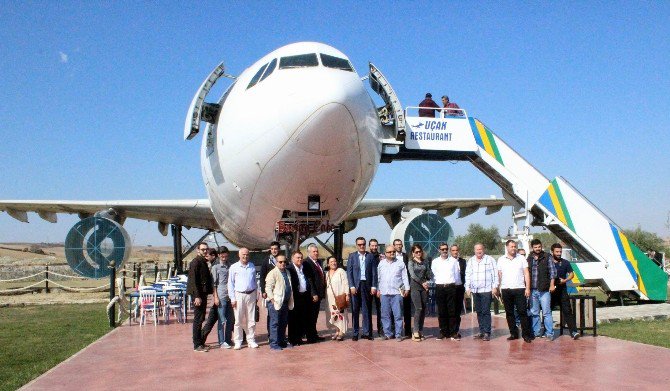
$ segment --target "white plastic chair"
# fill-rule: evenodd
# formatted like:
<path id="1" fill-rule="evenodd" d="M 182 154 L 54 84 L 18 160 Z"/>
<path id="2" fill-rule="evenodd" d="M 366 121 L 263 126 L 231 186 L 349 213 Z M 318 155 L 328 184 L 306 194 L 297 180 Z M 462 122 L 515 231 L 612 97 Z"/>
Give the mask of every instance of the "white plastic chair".
<path id="1" fill-rule="evenodd" d="M 146 321 L 147 312 L 152 313 L 155 327 L 158 321 L 157 316 L 157 309 L 158 311 L 156 291 L 152 289 L 140 289 L 139 294 L 140 318 L 140 326 L 144 325 Z"/>

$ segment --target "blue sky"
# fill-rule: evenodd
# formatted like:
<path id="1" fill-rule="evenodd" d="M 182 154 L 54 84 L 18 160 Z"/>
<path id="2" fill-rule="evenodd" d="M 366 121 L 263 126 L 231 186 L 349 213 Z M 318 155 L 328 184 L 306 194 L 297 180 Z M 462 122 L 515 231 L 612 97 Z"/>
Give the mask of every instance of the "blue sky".
<path id="1" fill-rule="evenodd" d="M 496 132 L 548 177 L 563 176 L 622 227 L 638 226 L 667 237 L 670 165 L 668 161 L 670 118 L 670 2 L 571 2 L 551 3 L 513 2 L 440 3 L 296 2 L 145 2 L 5 2 L 0 10 L 0 155 L 2 159 L 0 199 L 177 199 L 206 197 L 199 169 L 198 143 L 181 141 L 185 110 L 201 81 L 218 62 L 225 61 L 228 73 L 238 74 L 269 51 L 291 42 L 311 40 L 331 44 L 348 55 L 359 73 L 364 74 L 370 60 L 386 74 L 404 105 L 416 105 L 427 91 L 439 96 L 445 93 Z M 469 163 L 396 163 L 381 166 L 367 197 L 380 198 L 477 197 L 500 196 L 500 190 Z M 31 215 L 31 224 L 20 224 L 5 214 L 0 215 L 0 241 L 61 241 L 76 218 L 61 216 L 58 224 L 49 224 Z M 499 226 L 503 233 L 510 224 L 510 211 L 506 209 L 492 217 L 479 213 L 450 223 L 459 235 L 473 222 Z M 127 228 L 138 244 L 169 244 L 149 222 L 127 222 Z M 387 240 L 390 230 L 381 217 L 362 221 L 355 233 Z"/>

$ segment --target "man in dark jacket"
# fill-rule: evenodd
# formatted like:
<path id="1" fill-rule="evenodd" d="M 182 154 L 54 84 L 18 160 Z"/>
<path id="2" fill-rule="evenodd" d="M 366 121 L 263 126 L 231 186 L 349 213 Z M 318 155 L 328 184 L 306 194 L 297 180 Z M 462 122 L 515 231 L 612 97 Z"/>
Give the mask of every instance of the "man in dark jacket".
<path id="1" fill-rule="evenodd" d="M 288 337 L 291 345 L 296 346 L 303 344 L 302 337 L 306 334 L 308 316 L 308 312 L 311 307 L 310 303 L 318 301 L 318 297 L 315 286 L 310 274 L 306 272 L 306 268 L 303 265 L 303 254 L 299 251 L 295 251 L 292 255 L 291 262 L 287 268 L 290 274 L 294 300 L 294 308 L 289 311 L 288 328 Z"/>
<path id="2" fill-rule="evenodd" d="M 260 291 L 263 299 L 268 300 L 267 296 L 265 292 L 266 278 L 269 272 L 275 268 L 275 260 L 280 251 L 280 243 L 274 240 L 270 245 L 270 254 L 267 259 L 262 262 L 260 269 Z M 270 315 L 268 311 L 267 320 L 267 329 L 269 333 L 270 327 Z"/>
<path id="3" fill-rule="evenodd" d="M 204 346 L 206 335 L 203 336 L 203 332 L 202 325 L 205 318 L 207 303 L 207 298 L 209 294 L 213 293 L 212 279 L 205 255 L 209 246 L 205 243 L 200 243 L 198 247 L 198 254 L 191 262 L 189 266 L 187 289 L 187 294 L 193 298 L 194 319 L 193 320 L 192 336 L 195 352 L 206 352 L 209 350 Z"/>
<path id="4" fill-rule="evenodd" d="M 434 118 L 435 116 L 436 109 L 440 109 L 440 107 L 432 98 L 432 93 L 427 93 L 424 100 L 419 104 L 420 109 L 418 111 L 420 117 L 427 117 Z"/>
<path id="5" fill-rule="evenodd" d="M 463 312 L 464 306 L 465 287 L 464 286 L 467 261 L 464 258 L 460 257 L 460 250 L 458 244 L 453 244 L 450 248 L 450 256 L 457 260 L 459 264 L 461 283 L 460 285 L 456 284 L 456 293 L 455 297 L 456 307 L 456 314 L 457 318 L 456 323 L 456 339 L 461 339 L 460 330 L 461 320 L 461 316 Z"/>
<path id="6" fill-rule="evenodd" d="M 307 256 L 303 262 L 306 272 L 314 283 L 314 287 L 319 300 L 310 302 L 308 313 L 307 327 L 305 331 L 308 343 L 312 343 L 324 340 L 324 338 L 319 336 L 317 332 L 316 327 L 321 306 L 321 301 L 325 296 L 325 288 L 326 284 L 324 271 L 321 265 L 321 262 L 318 257 L 318 247 L 313 243 L 307 247 Z"/>
<path id="7" fill-rule="evenodd" d="M 403 334 L 405 338 L 412 338 L 412 304 L 410 295 L 405 296 L 407 297 L 403 297 L 403 308 L 404 330 L 404 334 Z M 396 257 L 398 260 L 402 260 L 406 267 L 408 269 L 408 263 L 411 259 L 412 255 L 402 251 L 404 246 L 402 239 L 395 239 L 393 242 L 393 246 L 396 252 Z M 408 277 L 409 279 L 409 272 Z"/>
<path id="8" fill-rule="evenodd" d="M 553 322 L 551 308 L 551 294 L 555 289 L 556 268 L 551 256 L 543 250 L 541 241 L 534 238 L 531 242 L 532 253 L 527 258 L 530 276 L 531 294 L 531 304 L 530 313 L 532 321 L 532 326 L 535 337 L 546 337 L 549 341 L 553 341 Z M 545 334 L 541 335 L 539 314 L 542 309 L 545 330 Z"/>
<path id="9" fill-rule="evenodd" d="M 567 323 L 572 338 L 577 339 L 581 336 L 577 331 L 575 315 L 571 305 L 569 295 L 567 291 L 567 282 L 573 278 L 574 273 L 570 262 L 562 257 L 562 246 L 558 242 L 551 245 L 551 252 L 553 260 L 557 273 L 555 283 L 556 288 L 551 296 L 551 305 L 552 309 L 558 304 L 563 315 L 563 322 L 565 323 L 560 325 L 561 328 Z"/>

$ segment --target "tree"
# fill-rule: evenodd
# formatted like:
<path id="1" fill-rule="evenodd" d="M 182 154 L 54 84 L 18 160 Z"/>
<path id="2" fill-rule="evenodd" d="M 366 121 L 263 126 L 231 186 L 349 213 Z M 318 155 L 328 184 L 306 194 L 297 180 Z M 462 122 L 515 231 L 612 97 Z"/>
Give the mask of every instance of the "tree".
<path id="1" fill-rule="evenodd" d="M 563 243 L 557 236 L 550 232 L 540 232 L 538 233 L 534 233 L 532 234 L 534 239 L 539 239 L 542 243 L 544 248 L 548 251 L 551 245 L 555 243 Z"/>
<path id="2" fill-rule="evenodd" d="M 470 256 L 474 254 L 474 245 L 477 243 L 483 243 L 486 249 L 486 253 L 495 255 L 504 253 L 504 248 L 498 228 L 496 226 L 492 226 L 489 228 L 485 228 L 480 224 L 473 223 L 468 226 L 467 234 L 456 237 L 455 242 L 460 248 L 462 256 Z"/>
<path id="3" fill-rule="evenodd" d="M 647 252 L 653 250 L 659 252 L 665 252 L 667 256 L 669 249 L 665 245 L 664 240 L 655 233 L 650 232 L 642 230 L 639 224 L 636 229 L 632 230 L 623 230 L 628 240 L 636 244 L 643 252 Z"/>

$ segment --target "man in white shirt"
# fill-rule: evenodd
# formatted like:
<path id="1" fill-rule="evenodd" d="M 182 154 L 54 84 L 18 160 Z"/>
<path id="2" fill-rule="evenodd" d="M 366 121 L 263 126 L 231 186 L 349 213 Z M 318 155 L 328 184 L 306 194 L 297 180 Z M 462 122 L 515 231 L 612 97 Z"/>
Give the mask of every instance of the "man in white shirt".
<path id="1" fill-rule="evenodd" d="M 484 341 L 489 341 L 491 332 L 491 321 L 490 306 L 492 299 L 492 294 L 497 296 L 498 278 L 498 274 L 495 260 L 490 256 L 485 253 L 485 246 L 481 243 L 477 243 L 474 247 L 475 255 L 468 260 L 466 270 L 466 278 L 465 287 L 467 296 L 472 294 L 478 319 L 479 333 L 474 336 L 475 339 L 480 339 Z"/>
<path id="2" fill-rule="evenodd" d="M 229 295 L 234 312 L 235 317 L 234 332 L 234 350 L 241 350 L 242 336 L 243 328 L 246 333 L 247 345 L 252 348 L 258 348 L 258 344 L 255 341 L 255 311 L 257 300 L 257 294 L 256 271 L 254 264 L 249 262 L 249 250 L 246 248 L 240 248 L 238 253 L 240 260 L 231 266 L 229 270 L 228 287 Z"/>
<path id="3" fill-rule="evenodd" d="M 457 291 L 457 285 L 462 284 L 458 259 L 449 256 L 449 248 L 446 243 L 442 243 L 438 246 L 441 255 L 433 260 L 431 266 L 435 284 L 435 297 L 437 306 L 439 327 L 440 331 L 437 339 L 451 338 L 453 340 L 459 340 L 457 324 L 457 309 L 460 310 L 461 304 L 457 305 L 456 301 Z"/>
<path id="4" fill-rule="evenodd" d="M 510 336 L 506 339 L 510 341 L 519 338 L 519 331 L 516 323 L 515 314 L 515 310 L 520 318 L 522 335 L 525 342 L 530 343 L 532 339 L 529 320 L 527 314 L 527 300 L 530 295 L 530 277 L 528 269 L 528 264 L 525 258 L 517 253 L 517 243 L 513 240 L 506 241 L 506 254 L 500 257 L 497 264 L 502 298 L 506 314 L 506 318 L 510 332 Z"/>

